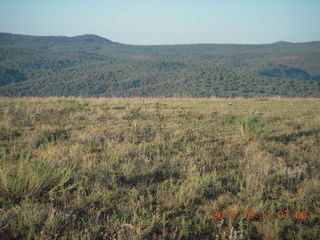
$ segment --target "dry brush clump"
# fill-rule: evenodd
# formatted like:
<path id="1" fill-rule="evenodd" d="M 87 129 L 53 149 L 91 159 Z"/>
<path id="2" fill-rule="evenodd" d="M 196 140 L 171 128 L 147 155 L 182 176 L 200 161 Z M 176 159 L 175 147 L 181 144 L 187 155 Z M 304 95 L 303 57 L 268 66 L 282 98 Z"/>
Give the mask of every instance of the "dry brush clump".
<path id="1" fill-rule="evenodd" d="M 259 140 L 254 142 L 250 142 L 245 148 L 245 153 L 244 157 L 241 162 L 243 173 L 245 181 L 245 192 L 247 196 L 252 198 L 253 201 L 258 201 L 268 198 L 266 189 L 269 176 L 276 172 L 280 170 L 284 167 L 283 162 L 277 162 L 275 158 L 270 154 L 262 150 L 261 149 Z"/>
<path id="2" fill-rule="evenodd" d="M 243 119 L 239 119 L 238 122 L 241 136 L 249 141 L 260 138 L 267 134 L 266 125 L 266 124 L 265 120 L 259 117 L 255 116 L 249 116 Z"/>
<path id="3" fill-rule="evenodd" d="M 1 162 L 0 194 L 4 197 L 5 202 L 18 204 L 20 202 L 24 199 L 30 198 L 37 199 L 44 202 L 57 197 L 65 191 L 71 190 L 75 188 L 74 177 L 75 179 L 73 166 L 64 165 L 66 166 L 60 166 L 47 160 L 30 159 L 30 155 L 26 154 L 21 156 L 16 163 L 10 163 L 4 159 Z"/>

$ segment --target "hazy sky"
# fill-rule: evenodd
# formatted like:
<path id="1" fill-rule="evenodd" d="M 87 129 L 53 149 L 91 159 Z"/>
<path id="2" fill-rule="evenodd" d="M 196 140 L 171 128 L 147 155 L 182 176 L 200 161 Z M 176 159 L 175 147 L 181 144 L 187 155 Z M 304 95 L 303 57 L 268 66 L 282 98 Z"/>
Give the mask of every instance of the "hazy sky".
<path id="1" fill-rule="evenodd" d="M 320 40 L 320 0 L 0 0 L 0 32 L 5 32 L 36 35 L 62 35 L 71 36 L 85 34 L 96 34 L 117 42 L 132 44 L 219 43 L 270 43 L 281 40 L 297 42 L 306 41 Z"/>

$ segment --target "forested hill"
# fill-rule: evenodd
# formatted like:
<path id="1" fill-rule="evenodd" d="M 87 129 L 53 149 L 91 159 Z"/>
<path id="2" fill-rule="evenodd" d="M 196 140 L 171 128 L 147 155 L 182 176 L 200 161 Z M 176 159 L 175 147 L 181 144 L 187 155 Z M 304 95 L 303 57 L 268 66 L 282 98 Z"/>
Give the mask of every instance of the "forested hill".
<path id="1" fill-rule="evenodd" d="M 177 45 L 143 46 L 120 44 L 95 35 L 85 35 L 73 37 L 42 37 L 0 33 L 0 95 L 16 97 L 23 96 L 77 96 L 138 97 L 176 96 L 191 97 L 243 97 L 266 96 L 301 97 L 320 97 L 320 41 L 304 43 L 277 42 L 273 44 L 250 45 L 224 44 L 199 44 Z"/>

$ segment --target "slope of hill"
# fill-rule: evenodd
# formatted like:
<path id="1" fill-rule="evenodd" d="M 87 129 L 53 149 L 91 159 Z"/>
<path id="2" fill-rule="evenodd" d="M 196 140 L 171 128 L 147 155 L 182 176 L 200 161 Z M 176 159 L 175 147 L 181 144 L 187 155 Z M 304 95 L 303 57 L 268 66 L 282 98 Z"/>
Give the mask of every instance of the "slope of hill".
<path id="1" fill-rule="evenodd" d="M 320 182 L 319 178 L 320 166 L 320 123 L 319 119 L 320 99 L 276 98 L 253 99 L 185 98 L 139 98 L 135 99 L 115 98 L 0 98 L 0 240 L 27 239 L 66 239 L 70 240 L 89 239 L 171 239 L 206 240 L 217 239 L 274 240 L 314 240 L 320 237 Z"/>
<path id="2" fill-rule="evenodd" d="M 16 80 L 5 80 L 9 78 L 1 72 L 0 96 L 96 96 L 119 97 L 150 96 L 229 97 L 250 97 L 258 95 L 267 96 L 312 97 L 320 97 L 320 42 L 298 43 L 278 42 L 273 44 L 251 45 L 223 44 L 201 44 L 179 45 L 145 46 L 127 45 L 113 42 L 95 35 L 85 35 L 73 37 L 42 37 L 0 33 L 0 69 L 9 69 L 24 76 Z"/>

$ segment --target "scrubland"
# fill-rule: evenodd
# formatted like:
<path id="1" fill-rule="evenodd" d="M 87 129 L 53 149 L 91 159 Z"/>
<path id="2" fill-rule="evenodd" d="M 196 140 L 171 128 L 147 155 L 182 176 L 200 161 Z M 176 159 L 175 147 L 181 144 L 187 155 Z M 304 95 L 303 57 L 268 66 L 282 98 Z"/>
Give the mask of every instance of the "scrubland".
<path id="1" fill-rule="evenodd" d="M 0 239 L 235 239 L 320 239 L 320 99 L 293 99 L 271 98 L 236 99 L 144 98 L 128 99 L 124 98 L 0 98 Z M 214 211 L 236 211 L 237 219 L 219 216 L 222 219 L 214 219 Z M 288 210 L 290 217 L 280 219 L 277 213 Z M 252 218 L 245 217 L 243 212 L 251 210 L 255 212 Z M 262 211 L 271 213 L 271 218 L 261 218 Z M 296 218 L 297 211 L 304 211 L 303 218 Z"/>

